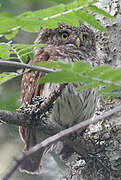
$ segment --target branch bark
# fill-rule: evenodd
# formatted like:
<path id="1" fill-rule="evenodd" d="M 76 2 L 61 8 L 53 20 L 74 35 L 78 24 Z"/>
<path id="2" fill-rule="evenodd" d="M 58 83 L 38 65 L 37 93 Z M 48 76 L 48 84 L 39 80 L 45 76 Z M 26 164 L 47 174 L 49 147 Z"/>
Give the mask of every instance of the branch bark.
<path id="1" fill-rule="evenodd" d="M 0 122 L 2 123 L 15 125 L 19 126 L 23 126 L 27 127 L 30 126 L 30 123 L 28 123 L 27 119 L 30 117 L 28 116 L 23 113 L 14 112 L 3 110 L 1 110 L 0 113 Z"/>

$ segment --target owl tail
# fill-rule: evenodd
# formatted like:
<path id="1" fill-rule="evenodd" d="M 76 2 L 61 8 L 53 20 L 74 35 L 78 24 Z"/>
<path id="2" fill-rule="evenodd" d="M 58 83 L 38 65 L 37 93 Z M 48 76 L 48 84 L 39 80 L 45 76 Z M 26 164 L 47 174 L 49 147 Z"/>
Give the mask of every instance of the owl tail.
<path id="1" fill-rule="evenodd" d="M 41 160 L 44 150 L 45 149 L 40 149 L 42 150 L 39 150 L 34 153 L 29 157 L 25 159 L 22 163 L 19 168 L 20 170 L 21 171 L 22 171 L 33 174 L 37 174 L 39 173 L 42 166 L 41 164 Z M 38 129 L 34 128 L 25 128 L 20 126 L 19 129 L 19 133 L 21 138 L 24 142 L 25 143 L 24 152 L 28 151 L 31 148 L 37 144 L 36 135 L 36 130 Z"/>

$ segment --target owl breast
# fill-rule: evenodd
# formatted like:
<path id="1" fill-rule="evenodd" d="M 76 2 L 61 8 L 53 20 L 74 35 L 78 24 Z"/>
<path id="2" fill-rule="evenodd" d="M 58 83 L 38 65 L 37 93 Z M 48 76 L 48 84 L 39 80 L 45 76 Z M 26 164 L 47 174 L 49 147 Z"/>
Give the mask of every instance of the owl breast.
<path id="1" fill-rule="evenodd" d="M 95 109 L 97 102 L 96 90 L 93 89 L 89 90 L 85 90 L 77 91 L 77 87 L 78 88 L 83 84 L 81 83 L 69 83 L 65 88 L 62 93 L 60 97 L 56 100 L 56 103 L 55 103 L 51 114 L 49 120 L 53 122 L 53 121 L 57 123 L 63 127 L 68 127 L 75 124 L 87 119 L 91 117 L 95 110 Z M 54 84 L 46 83 L 48 84 L 44 84 L 44 88 L 42 94 L 42 96 L 48 98 L 53 91 L 57 88 L 59 88 L 59 84 Z M 59 59 L 60 59 L 65 62 L 73 61 L 76 61 L 75 57 L 69 58 L 71 57 L 62 58 L 61 55 Z"/>
<path id="2" fill-rule="evenodd" d="M 74 83 L 66 86 L 61 95 L 56 101 L 56 102 L 54 105 L 52 112 L 50 116 L 50 121 L 53 121 L 57 123 L 63 127 L 65 127 L 65 128 L 80 122 L 87 119 L 91 117 L 95 110 L 95 108 L 97 103 L 96 90 L 84 90 L 79 92 L 75 89 L 79 87 L 80 87 L 81 84 L 79 83 Z M 48 83 L 48 87 L 54 88 L 53 85 L 49 84 Z M 47 89 L 47 86 L 46 87 Z"/>

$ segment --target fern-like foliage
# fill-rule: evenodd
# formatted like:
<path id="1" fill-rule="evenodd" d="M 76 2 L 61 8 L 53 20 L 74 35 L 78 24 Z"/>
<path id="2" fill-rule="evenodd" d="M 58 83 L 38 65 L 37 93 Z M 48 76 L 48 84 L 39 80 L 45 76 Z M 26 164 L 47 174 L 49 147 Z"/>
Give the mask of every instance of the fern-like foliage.
<path id="1" fill-rule="evenodd" d="M 37 83 L 69 83 L 80 82 L 83 84 L 79 89 L 78 87 L 77 91 L 85 90 L 93 88 L 97 88 L 98 90 L 98 94 L 102 94 L 106 97 L 113 97 L 120 96 L 121 94 L 120 90 L 121 88 L 121 80 L 120 76 L 121 72 L 121 68 L 116 68 L 114 69 L 109 66 L 101 66 L 93 67 L 87 63 L 83 62 L 67 63 L 63 63 L 59 61 L 55 62 L 45 62 L 35 63 L 34 65 L 40 66 L 48 68 L 52 68 L 57 69 L 57 72 L 55 72 L 47 74 L 40 79 Z M 0 84 L 1 84 L 19 75 L 15 73 L 2 73 L 4 74 L 0 74 Z M 102 87 L 100 88 L 98 89 L 98 87 Z"/>
<path id="2" fill-rule="evenodd" d="M 26 62 L 28 57 L 32 59 L 33 59 L 34 55 L 33 50 L 33 48 L 38 47 L 43 47 L 44 45 L 42 44 L 38 45 L 18 44 L 12 44 L 12 41 L 11 41 L 7 43 L 0 43 L 0 58 L 3 59 L 10 59 L 10 58 L 18 60 L 25 63 Z"/>
<path id="3" fill-rule="evenodd" d="M 28 11 L 21 14 L 13 17 L 6 13 L 0 13 L 0 34 L 6 36 L 6 38 L 10 39 L 14 37 L 18 32 L 19 28 L 28 32 L 38 32 L 40 31 L 40 27 L 52 28 L 56 28 L 57 26 L 57 22 L 61 21 L 67 24 L 72 25 L 79 26 L 79 22 L 86 22 L 91 25 L 100 30 L 101 31 L 106 31 L 104 27 L 90 14 L 89 15 L 88 11 L 93 12 L 100 14 L 109 18 L 113 18 L 111 16 L 103 10 L 98 8 L 94 5 L 97 1 L 96 0 L 90 1 L 92 0 L 76 0 L 71 3 L 64 4 L 60 4 L 56 6 L 46 9 L 35 11 Z"/>
<path id="4" fill-rule="evenodd" d="M 11 79 L 17 76 L 17 73 L 1 73 L 0 76 L 0 84 L 2 84 Z"/>
<path id="5" fill-rule="evenodd" d="M 71 63 L 64 63 L 60 62 L 52 63 L 43 62 L 41 63 L 36 63 L 36 65 L 39 65 L 51 68 L 57 68 L 59 71 L 52 73 L 47 74 L 38 81 L 38 83 L 49 83 L 47 82 L 54 83 L 64 83 L 81 82 L 85 84 L 78 89 L 76 90 L 84 90 L 93 88 L 101 87 L 102 87 L 100 91 L 100 88 L 99 88 L 98 93 L 98 94 L 102 94 L 106 97 L 111 96 L 111 97 L 120 96 L 121 91 L 115 91 L 118 90 L 121 88 L 121 80 L 120 76 L 121 72 L 121 68 L 112 69 L 110 66 L 103 66 L 91 67 L 89 64 L 81 62 Z"/>

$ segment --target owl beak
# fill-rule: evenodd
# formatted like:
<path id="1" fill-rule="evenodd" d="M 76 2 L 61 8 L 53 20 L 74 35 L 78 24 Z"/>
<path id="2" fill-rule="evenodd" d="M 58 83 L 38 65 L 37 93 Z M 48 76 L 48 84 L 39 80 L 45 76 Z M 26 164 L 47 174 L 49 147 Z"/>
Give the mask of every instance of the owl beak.
<path id="1" fill-rule="evenodd" d="M 76 42 L 77 47 L 80 47 L 81 43 L 80 39 L 78 38 L 77 37 Z"/>

